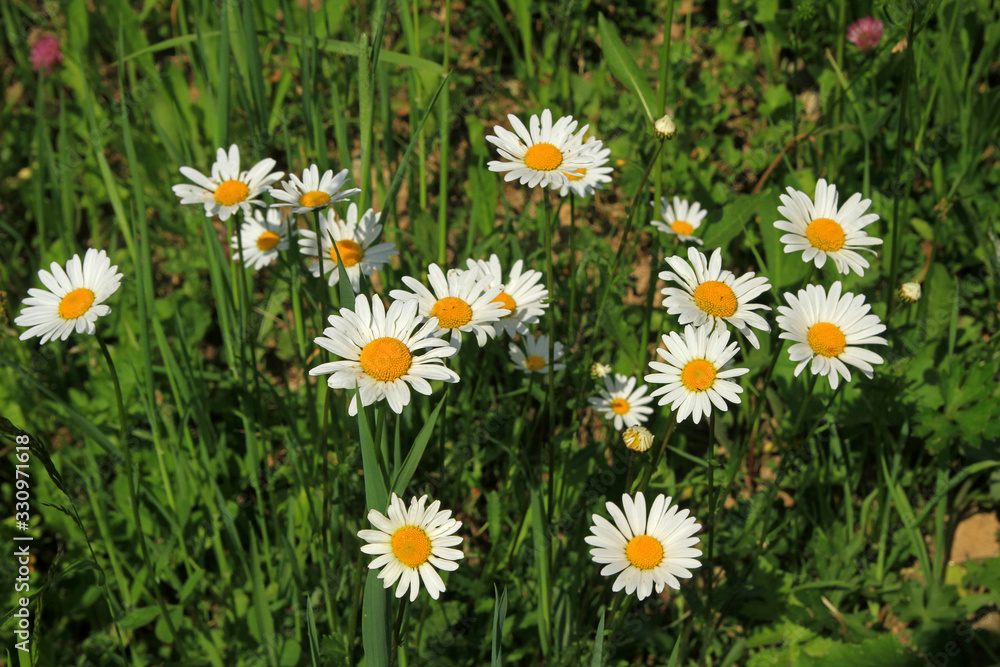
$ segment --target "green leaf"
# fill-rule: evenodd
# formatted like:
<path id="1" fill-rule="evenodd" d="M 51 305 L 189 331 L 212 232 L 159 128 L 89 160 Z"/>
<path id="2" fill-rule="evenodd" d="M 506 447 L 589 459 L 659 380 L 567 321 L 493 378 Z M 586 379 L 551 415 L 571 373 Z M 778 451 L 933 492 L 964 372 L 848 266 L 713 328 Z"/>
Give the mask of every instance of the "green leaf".
<path id="1" fill-rule="evenodd" d="M 605 626 L 605 617 L 606 609 L 602 608 L 596 635 L 595 637 L 591 662 L 591 667 L 602 667 L 603 663 L 603 646 Z"/>
<path id="2" fill-rule="evenodd" d="M 616 78 L 638 97 L 651 124 L 655 122 L 661 115 L 661 111 L 655 107 L 655 96 L 649 84 L 632 55 L 623 43 L 615 26 L 606 20 L 602 13 L 599 17 L 599 29 L 602 51 L 611 71 Z"/>
<path id="3" fill-rule="evenodd" d="M 538 598 L 539 604 L 539 619 L 538 628 L 543 654 L 547 656 L 552 649 L 551 618 L 551 579 L 549 569 L 549 555 L 551 547 L 551 541 L 547 536 L 545 528 L 545 511 L 540 497 L 537 490 L 532 489 L 531 496 L 532 532 L 534 551 L 534 564 L 538 580 L 539 592 Z"/>
<path id="4" fill-rule="evenodd" d="M 502 636 L 507 607 L 507 592 L 505 586 L 502 596 L 494 585 L 495 593 L 495 600 L 492 639 L 491 667 L 502 667 Z"/>
<path id="5" fill-rule="evenodd" d="M 362 634 L 363 646 L 366 663 L 369 667 L 389 667 L 390 642 L 388 610 L 388 591 L 383 588 L 382 581 L 378 579 L 376 570 L 368 570 L 364 593 L 362 612 Z"/>
<path id="6" fill-rule="evenodd" d="M 369 509 L 375 509 L 383 513 L 388 509 L 389 497 L 384 473 L 378 459 L 378 449 L 367 414 L 368 410 L 362 405 L 358 390 L 354 390 L 354 398 L 358 407 L 358 420 L 366 496 L 366 504 Z"/>
<path id="7" fill-rule="evenodd" d="M 445 403 L 445 398 L 443 397 L 422 427 L 408 453 L 391 486 L 391 491 L 398 496 L 402 495 L 416 470 L 428 444 L 438 417 Z"/>

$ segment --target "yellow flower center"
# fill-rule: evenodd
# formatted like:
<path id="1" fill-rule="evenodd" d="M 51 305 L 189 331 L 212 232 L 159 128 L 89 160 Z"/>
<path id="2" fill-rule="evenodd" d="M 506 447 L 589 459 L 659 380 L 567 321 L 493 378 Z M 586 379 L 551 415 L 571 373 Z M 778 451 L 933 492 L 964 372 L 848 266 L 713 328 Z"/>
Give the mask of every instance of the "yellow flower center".
<path id="1" fill-rule="evenodd" d="M 630 563 L 635 567 L 642 570 L 647 570 L 655 568 L 662 562 L 664 553 L 662 545 L 658 539 L 648 535 L 639 535 L 632 538 L 628 543 L 626 547 L 626 556 Z"/>
<path id="2" fill-rule="evenodd" d="M 714 383 L 717 373 L 717 369 L 712 363 L 705 359 L 694 359 L 686 364 L 681 372 L 681 381 L 688 390 L 695 392 L 702 392 L 712 387 Z"/>
<path id="3" fill-rule="evenodd" d="M 736 312 L 738 304 L 735 294 L 729 286 L 719 281 L 706 281 L 698 286 L 694 291 L 693 296 L 696 306 L 704 312 L 714 317 L 730 317 Z"/>
<path id="4" fill-rule="evenodd" d="M 412 356 L 410 350 L 398 339 L 390 337 L 380 337 L 365 345 L 360 354 L 360 363 L 365 373 L 374 379 L 384 382 L 394 381 L 405 375 L 411 366 Z"/>
<path id="5" fill-rule="evenodd" d="M 564 172 L 565 176 L 571 181 L 578 181 L 582 179 L 586 174 L 587 169 L 582 167 L 578 169 L 573 172 Z"/>
<path id="6" fill-rule="evenodd" d="M 301 195 L 299 202 L 300 206 L 311 208 L 325 205 L 330 202 L 331 197 L 328 193 L 321 191 L 312 191 Z"/>
<path id="7" fill-rule="evenodd" d="M 805 234 L 807 238 L 814 247 L 825 252 L 834 252 L 842 248 L 845 242 L 845 234 L 841 225 L 829 218 L 817 218 L 807 226 Z"/>
<path id="8" fill-rule="evenodd" d="M 90 308 L 95 300 L 95 296 L 94 292 L 87 288 L 77 288 L 65 295 L 62 299 L 58 308 L 59 316 L 64 319 L 69 320 L 78 318 L 85 314 Z"/>
<path id="9" fill-rule="evenodd" d="M 438 323 L 441 328 L 458 328 L 467 324 L 472 320 L 472 311 L 470 306 L 460 298 L 449 296 L 436 301 L 430 312 L 430 316 L 438 318 Z"/>
<path id="10" fill-rule="evenodd" d="M 501 292 L 491 303 L 499 303 L 504 308 L 508 309 L 510 313 L 501 317 L 508 317 L 513 314 L 516 309 L 516 304 L 512 297 L 505 292 Z"/>
<path id="11" fill-rule="evenodd" d="M 524 163 L 529 168 L 538 171 L 551 171 L 556 169 L 563 163 L 563 154 L 558 148 L 549 143 L 539 143 L 529 147 L 524 157 Z"/>
<path id="12" fill-rule="evenodd" d="M 808 343 L 815 354 L 827 357 L 835 357 L 841 354 L 846 346 L 846 337 L 839 327 L 831 323 L 821 322 L 810 327 L 807 333 Z"/>
<path id="13" fill-rule="evenodd" d="M 275 248 L 280 243 L 280 236 L 274 232 L 268 231 L 264 231 L 258 238 L 256 244 L 261 251 L 269 251 Z"/>
<path id="14" fill-rule="evenodd" d="M 331 245 L 330 254 L 331 259 L 336 263 L 338 251 L 345 267 L 350 267 L 359 263 L 362 259 L 364 255 L 364 250 L 361 245 L 352 240 L 342 240 L 336 242 L 336 251 Z"/>
<path id="15" fill-rule="evenodd" d="M 235 180 L 227 180 L 220 184 L 216 189 L 214 193 L 214 197 L 217 203 L 223 206 L 234 206 L 244 201 L 248 198 L 250 190 L 248 186 L 241 181 Z"/>
<path id="16" fill-rule="evenodd" d="M 630 406 L 627 400 L 623 398 L 617 398 L 612 400 L 610 406 L 613 412 L 619 415 L 623 415 L 629 412 Z"/>
<path id="17" fill-rule="evenodd" d="M 676 234 L 688 236 L 692 235 L 694 231 L 694 228 L 689 222 L 678 220 L 670 225 L 671 228 Z"/>
<path id="18" fill-rule="evenodd" d="M 541 357 L 532 355 L 527 357 L 525 364 L 526 368 L 533 371 L 537 371 L 542 370 L 546 365 L 546 361 Z"/>
<path id="19" fill-rule="evenodd" d="M 432 551 L 431 541 L 423 529 L 413 526 L 404 526 L 393 533 L 391 540 L 391 546 L 393 553 L 400 562 L 411 568 L 417 568 L 426 562 Z"/>

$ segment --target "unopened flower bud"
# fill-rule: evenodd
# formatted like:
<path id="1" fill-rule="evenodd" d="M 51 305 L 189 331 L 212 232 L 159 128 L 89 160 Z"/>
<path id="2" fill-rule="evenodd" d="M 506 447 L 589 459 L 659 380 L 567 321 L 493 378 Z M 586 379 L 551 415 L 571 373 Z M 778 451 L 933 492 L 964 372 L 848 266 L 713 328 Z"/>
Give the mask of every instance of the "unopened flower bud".
<path id="1" fill-rule="evenodd" d="M 908 282 L 901 285 L 899 289 L 899 296 L 904 300 L 911 303 L 920 300 L 922 293 L 922 289 L 920 283 L 916 282 Z"/>
<path id="2" fill-rule="evenodd" d="M 628 448 L 638 452 L 645 452 L 652 446 L 653 434 L 646 428 L 642 426 L 634 426 L 625 430 L 622 436 L 625 444 Z"/>
<path id="3" fill-rule="evenodd" d="M 670 114 L 666 114 L 654 123 L 654 130 L 657 137 L 661 139 L 671 139 L 675 136 L 677 129 L 675 124 L 669 115 Z"/>
<path id="4" fill-rule="evenodd" d="M 612 370 L 610 366 L 603 364 L 599 362 L 595 362 L 592 366 L 590 372 L 592 379 L 599 379 L 604 377 L 609 374 Z"/>

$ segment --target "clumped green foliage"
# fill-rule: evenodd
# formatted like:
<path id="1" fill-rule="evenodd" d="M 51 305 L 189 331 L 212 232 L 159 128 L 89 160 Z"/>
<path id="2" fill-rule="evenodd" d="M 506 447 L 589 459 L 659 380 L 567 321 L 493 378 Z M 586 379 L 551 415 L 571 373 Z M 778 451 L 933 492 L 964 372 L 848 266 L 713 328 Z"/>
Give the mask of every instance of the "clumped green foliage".
<path id="1" fill-rule="evenodd" d="M 7 650 L 10 665 L 436 665 L 932 665 L 1000 663 L 997 637 L 981 620 L 997 614 L 1000 558 L 964 561 L 951 545 L 958 524 L 972 513 L 996 514 L 1000 493 L 1000 353 L 998 349 L 1000 16 L 993 2 L 969 1 L 614 3 L 476 0 L 466 3 L 239 0 L 0 2 L 3 106 L 0 112 L 0 453 L 0 499 L 13 503 L 13 438 L 27 433 L 32 440 L 33 654 Z M 176 202 L 180 164 L 207 170 L 218 147 L 239 144 L 246 163 L 271 156 L 285 172 L 349 168 L 362 209 L 375 205 L 401 254 L 369 287 L 384 295 L 434 262 L 452 268 L 491 254 L 549 273 L 555 315 L 537 325 L 567 346 L 565 372 L 532 381 L 511 367 L 505 341 L 466 346 L 450 363 L 463 379 L 415 399 L 401 415 L 380 409 L 348 417 L 349 392 L 331 390 L 308 370 L 330 358 L 313 343 L 330 311 L 354 303 L 350 288 L 325 289 L 294 255 L 257 274 L 230 260 L 231 227 Z M 630 454 L 615 431 L 588 408 L 591 360 L 642 377 L 661 334 L 679 327 L 655 301 L 663 257 L 685 250 L 648 224 L 661 194 L 698 200 L 711 211 L 702 233 L 706 250 L 722 248 L 726 269 L 767 275 L 774 289 L 761 300 L 774 307 L 806 280 L 841 279 L 888 325 L 885 363 L 834 392 L 776 352 L 777 330 L 741 352 L 743 403 L 705 423 L 677 425 L 662 456 Z M 677 590 L 638 601 L 612 589 L 584 543 L 592 515 L 641 480 L 691 510 L 702 524 L 702 567 Z M 543 194 L 506 183 L 485 165 L 497 155 L 484 138 L 493 126 L 546 108 L 581 119 L 612 149 L 613 183 L 594 196 L 545 206 Z M 422 596 L 404 606 L 382 589 L 356 536 L 372 506 L 385 512 L 389 491 L 438 499 L 463 522 L 464 558 L 438 602 Z M 886 240 L 864 277 L 813 271 L 779 242 L 777 199 L 787 186 L 810 193 L 820 177 L 871 199 L 881 220 L 868 231 Z M 123 416 L 101 342 L 85 334 L 54 342 L 20 341 L 13 321 L 39 270 L 89 248 L 105 248 L 126 278 L 98 325 L 120 377 Z M 863 52 L 844 39 L 849 24 L 868 13 L 886 24 L 878 48 Z M 65 60 L 45 74 L 31 67 L 30 46 L 43 32 L 58 36 Z M 16 561 L 2 557 L 4 635 L 11 638 Z M 669 107 L 679 131 L 669 143 L 654 138 L 651 125 Z M 896 295 L 903 281 L 921 281 L 923 297 L 911 305 Z M 659 445 L 673 422 L 665 407 L 649 425 Z"/>

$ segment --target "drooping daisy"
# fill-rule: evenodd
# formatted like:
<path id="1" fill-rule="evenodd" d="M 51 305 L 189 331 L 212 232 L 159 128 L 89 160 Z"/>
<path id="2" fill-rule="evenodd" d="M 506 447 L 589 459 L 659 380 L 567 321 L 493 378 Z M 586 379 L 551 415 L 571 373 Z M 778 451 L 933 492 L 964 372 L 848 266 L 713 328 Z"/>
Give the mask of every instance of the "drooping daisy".
<path id="1" fill-rule="evenodd" d="M 553 364 L 549 364 L 549 337 L 545 335 L 540 335 L 536 338 L 530 335 L 523 337 L 524 349 L 512 341 L 508 348 L 511 359 L 517 368 L 525 372 L 546 374 L 553 370 L 557 372 L 565 368 L 565 364 L 558 362 L 563 358 L 564 346 L 559 342 L 555 342 L 553 348 Z"/>
<path id="2" fill-rule="evenodd" d="M 282 221 L 280 211 L 271 208 L 265 212 L 255 209 L 246 218 L 240 229 L 240 236 L 234 235 L 231 239 L 231 247 L 234 251 L 234 259 L 239 260 L 239 240 L 241 235 L 243 244 L 243 258 L 251 269 L 258 270 L 273 263 L 278 257 L 279 251 L 288 250 L 289 229 L 286 222 Z"/>
<path id="3" fill-rule="evenodd" d="M 320 227 L 322 235 L 322 269 L 330 286 L 338 284 L 340 275 L 337 255 L 338 251 L 353 289 L 357 293 L 360 289 L 360 274 L 370 276 L 385 265 L 391 257 L 398 254 L 393 243 L 382 243 L 373 245 L 383 228 L 379 222 L 380 214 L 369 208 L 358 221 L 358 205 L 352 202 L 348 208 L 346 220 L 341 220 L 332 209 L 320 214 Z M 316 232 L 309 229 L 298 230 L 301 253 L 311 257 L 317 257 Z M 320 260 L 311 261 L 308 269 L 315 278 L 320 276 Z"/>
<path id="4" fill-rule="evenodd" d="M 665 385 L 650 393 L 651 397 L 661 396 L 658 405 L 670 404 L 677 413 L 677 421 L 682 422 L 691 414 L 696 425 L 703 415 L 709 416 L 713 405 L 719 410 L 728 411 L 727 401 L 736 404 L 742 403 L 739 395 L 743 390 L 740 385 L 729 380 L 747 373 L 750 369 L 726 367 L 738 350 L 738 344 L 734 341 L 730 343 L 730 332 L 724 329 L 716 329 L 710 333 L 707 327 L 693 327 L 689 325 L 684 328 L 683 337 L 674 332 L 663 335 L 662 340 L 667 349 L 659 348 L 655 351 L 666 363 L 653 361 L 649 364 L 652 369 L 659 372 L 646 375 L 645 379 L 648 383 Z"/>
<path id="5" fill-rule="evenodd" d="M 544 285 L 539 284 L 543 276 L 541 272 L 533 270 L 522 271 L 523 261 L 518 259 L 511 268 L 508 280 L 504 282 L 500 262 L 496 254 L 492 254 L 489 260 L 466 260 L 470 271 L 478 271 L 481 276 L 489 278 L 488 287 L 492 288 L 500 286 L 503 290 L 493 301 L 510 311 L 509 315 L 504 315 L 495 326 L 512 337 L 518 333 L 527 334 L 529 330 L 526 325 L 536 323 L 547 307 L 548 292 Z"/>
<path id="6" fill-rule="evenodd" d="M 282 177 L 284 172 L 271 172 L 276 163 L 271 157 L 261 160 L 248 171 L 240 171 L 240 157 L 237 145 L 232 144 L 228 153 L 222 148 L 218 149 L 216 162 L 212 165 L 211 178 L 188 166 L 180 166 L 180 172 L 197 185 L 179 184 L 173 186 L 174 193 L 181 198 L 180 204 L 203 204 L 207 216 L 217 216 L 224 222 L 239 209 L 249 216 L 252 205 L 265 206 L 264 202 L 256 198 Z"/>
<path id="7" fill-rule="evenodd" d="M 779 197 L 783 205 L 778 207 L 778 212 L 787 219 L 775 221 L 774 226 L 779 230 L 791 232 L 780 237 L 785 253 L 803 251 L 803 262 L 814 261 L 816 268 L 822 268 L 828 257 L 832 259 L 839 273 L 848 274 L 853 269 L 859 276 L 863 276 L 870 263 L 856 250 L 864 250 L 876 254 L 868 247 L 883 244 L 882 239 L 870 236 L 862 229 L 880 219 L 877 213 L 864 214 L 871 204 L 871 200 L 862 198 L 861 193 L 856 193 L 838 210 L 838 195 L 836 187 L 822 179 L 817 182 L 815 203 L 804 193 L 789 187 L 786 194 Z"/>
<path id="8" fill-rule="evenodd" d="M 415 331 L 421 321 L 416 304 L 398 301 L 392 303 L 387 312 L 380 298 L 372 297 L 370 305 L 367 295 L 361 294 L 356 297 L 354 312 L 342 307 L 339 315 L 329 315 L 330 326 L 314 342 L 342 359 L 322 364 L 310 370 L 310 376 L 331 374 L 327 382 L 330 388 L 359 389 L 362 405 L 366 406 L 384 399 L 398 415 L 410 401 L 410 387 L 421 394 L 430 395 L 432 390 L 428 380 L 458 382 L 459 376 L 454 371 L 445 367 L 442 360 L 455 354 L 456 350 L 436 335 L 438 322 L 432 317 Z M 357 395 L 349 405 L 349 415 L 357 415 Z"/>
<path id="9" fill-rule="evenodd" d="M 676 590 L 680 589 L 680 579 L 692 578 L 691 570 L 702 566 L 697 559 L 703 552 L 694 548 L 701 540 L 693 536 L 701 527 L 687 510 L 679 510 L 678 505 L 671 505 L 672 498 L 660 494 L 656 496 L 647 516 L 646 502 L 642 492 L 638 492 L 633 500 L 628 494 L 622 495 L 622 508 L 609 501 L 605 507 L 614 520 L 614 524 L 596 513 L 592 517 L 591 534 L 584 540 L 593 547 L 591 554 L 594 562 L 606 566 L 600 571 L 603 576 L 618 575 L 612 586 L 614 593 L 624 588 L 627 595 L 636 592 L 639 600 L 643 600 L 655 590 L 659 595 L 667 585 Z"/>
<path id="10" fill-rule="evenodd" d="M 653 412 L 652 408 L 647 406 L 653 401 L 653 397 L 645 396 L 649 388 L 644 385 L 636 388 L 637 381 L 635 377 L 629 377 L 623 374 L 615 374 L 614 376 L 608 375 L 604 377 L 604 387 L 597 396 L 587 399 L 595 411 L 602 412 L 605 419 L 613 421 L 616 430 L 641 424 L 646 421 Z"/>
<path id="11" fill-rule="evenodd" d="M 36 288 L 30 288 L 19 315 L 14 322 L 17 326 L 30 327 L 19 336 L 20 341 L 40 335 L 39 345 L 55 339 L 66 340 L 73 331 L 92 335 L 96 332 L 95 321 L 111 312 L 110 307 L 102 303 L 118 290 L 123 275 L 117 272 L 117 265 L 112 266 L 105 250 L 87 249 L 83 262 L 76 254 L 67 262 L 65 271 L 58 263 L 52 262 L 50 266 L 51 273 L 43 269 L 37 275 L 48 291 Z"/>
<path id="12" fill-rule="evenodd" d="M 667 287 L 661 291 L 665 298 L 663 304 L 671 315 L 679 315 L 680 325 L 692 324 L 697 327 L 714 325 L 718 328 L 725 328 L 726 323 L 732 324 L 755 348 L 759 348 L 759 342 L 751 327 L 765 331 L 770 331 L 769 323 L 753 310 L 771 310 L 767 305 L 752 303 L 753 299 L 771 288 L 766 277 L 756 277 L 752 271 L 737 278 L 731 271 L 721 269 L 721 249 L 717 248 L 707 263 L 704 255 L 693 247 L 688 247 L 690 265 L 678 256 L 667 257 L 666 261 L 673 271 L 660 272 L 659 277 L 663 280 L 680 284 L 683 288 Z"/>
<path id="13" fill-rule="evenodd" d="M 368 519 L 378 530 L 365 529 L 358 532 L 358 537 L 368 542 L 360 548 L 364 554 L 378 555 L 369 565 L 369 569 L 382 568 L 378 575 L 383 581 L 383 588 L 389 588 L 399 580 L 394 596 L 401 598 L 409 591 L 411 603 L 418 597 L 421 579 L 432 599 L 437 600 L 446 587 L 437 570 L 453 571 L 458 568 L 457 560 L 464 558 L 463 551 L 452 548 L 461 544 L 464 538 L 453 534 L 462 526 L 462 522 L 451 518 L 451 510 L 439 511 L 441 501 L 435 501 L 425 508 L 427 495 L 412 498 L 408 509 L 397 495 L 392 493 L 387 517 L 375 509 L 369 510 Z"/>
<path id="14" fill-rule="evenodd" d="M 703 240 L 693 235 L 695 230 L 699 228 L 707 213 L 698 202 L 689 202 L 676 196 L 674 196 L 672 206 L 667 197 L 661 197 L 660 208 L 660 215 L 664 220 L 655 220 L 650 223 L 655 227 L 666 234 L 675 236 L 683 243 L 693 242 L 699 245 L 703 245 Z M 655 201 L 650 204 L 655 207 Z"/>
<path id="15" fill-rule="evenodd" d="M 424 317 L 436 318 L 439 328 L 450 330 L 451 344 L 458 350 L 461 346 L 462 332 L 473 332 L 480 347 L 486 344 L 487 339 L 495 336 L 495 324 L 510 311 L 497 298 L 502 292 L 501 286 L 491 286 L 492 277 L 483 276 L 477 271 L 449 270 L 447 278 L 437 264 L 431 264 L 428 271 L 428 277 L 433 293 L 419 281 L 407 275 L 401 279 L 413 292 L 402 290 L 393 290 L 389 293 L 392 298 L 419 304 L 419 313 Z"/>
<path id="16" fill-rule="evenodd" d="M 513 114 L 507 115 L 514 133 L 499 126 L 494 127 L 495 136 L 487 136 L 486 140 L 495 145 L 504 161 L 490 161 L 487 167 L 493 172 L 506 173 L 504 181 L 518 180 L 522 185 L 560 188 L 570 182 L 566 174 L 579 173 L 579 169 L 590 169 L 596 167 L 595 159 L 589 150 L 576 142 L 574 133 L 578 123 L 569 116 L 561 117 L 553 124 L 551 110 L 545 109 L 540 116 L 532 115 L 529 121 L 530 130 Z"/>
<path id="17" fill-rule="evenodd" d="M 603 184 L 611 181 L 612 167 L 606 166 L 611 152 L 610 148 L 606 148 L 600 140 L 590 137 L 578 147 L 570 148 L 569 152 L 585 151 L 589 150 L 592 161 L 591 166 L 582 166 L 572 171 L 563 172 L 567 182 L 560 184 L 553 182 L 551 188 L 558 191 L 560 196 L 565 198 L 570 191 L 581 197 L 588 196 L 596 190 L 603 188 Z M 583 134 L 587 129 L 586 127 L 578 133 Z M 578 157 L 582 159 L 582 154 Z"/>
<path id="18" fill-rule="evenodd" d="M 318 166 L 313 164 L 303 172 L 301 181 L 295 174 L 289 174 L 289 180 L 282 182 L 279 188 L 270 189 L 271 196 L 278 201 L 272 207 L 292 207 L 292 213 L 302 214 L 328 206 L 335 202 L 343 200 L 360 192 L 360 188 L 351 188 L 340 191 L 349 176 L 346 168 L 334 176 L 333 170 L 327 170 L 320 179 Z"/>
<path id="19" fill-rule="evenodd" d="M 641 453 L 649 450 L 652 444 L 653 436 L 651 432 L 646 428 L 640 425 L 636 425 L 628 428 L 623 432 L 622 437 L 627 448 Z"/>
<path id="20" fill-rule="evenodd" d="M 836 389 L 841 375 L 848 381 L 852 379 L 847 363 L 859 369 L 870 379 L 873 375 L 873 364 L 882 364 L 884 358 L 858 345 L 887 344 L 886 340 L 879 336 L 886 328 L 877 315 L 869 314 L 871 306 L 865 303 L 865 295 L 842 294 L 842 282 L 836 281 L 827 293 L 822 286 L 810 285 L 796 295 L 785 293 L 784 297 L 790 306 L 779 306 L 777 322 L 782 331 L 779 338 L 794 341 L 789 350 L 790 359 L 798 364 L 793 374 L 797 377 L 811 360 L 811 373 L 828 377 L 832 389 Z"/>

